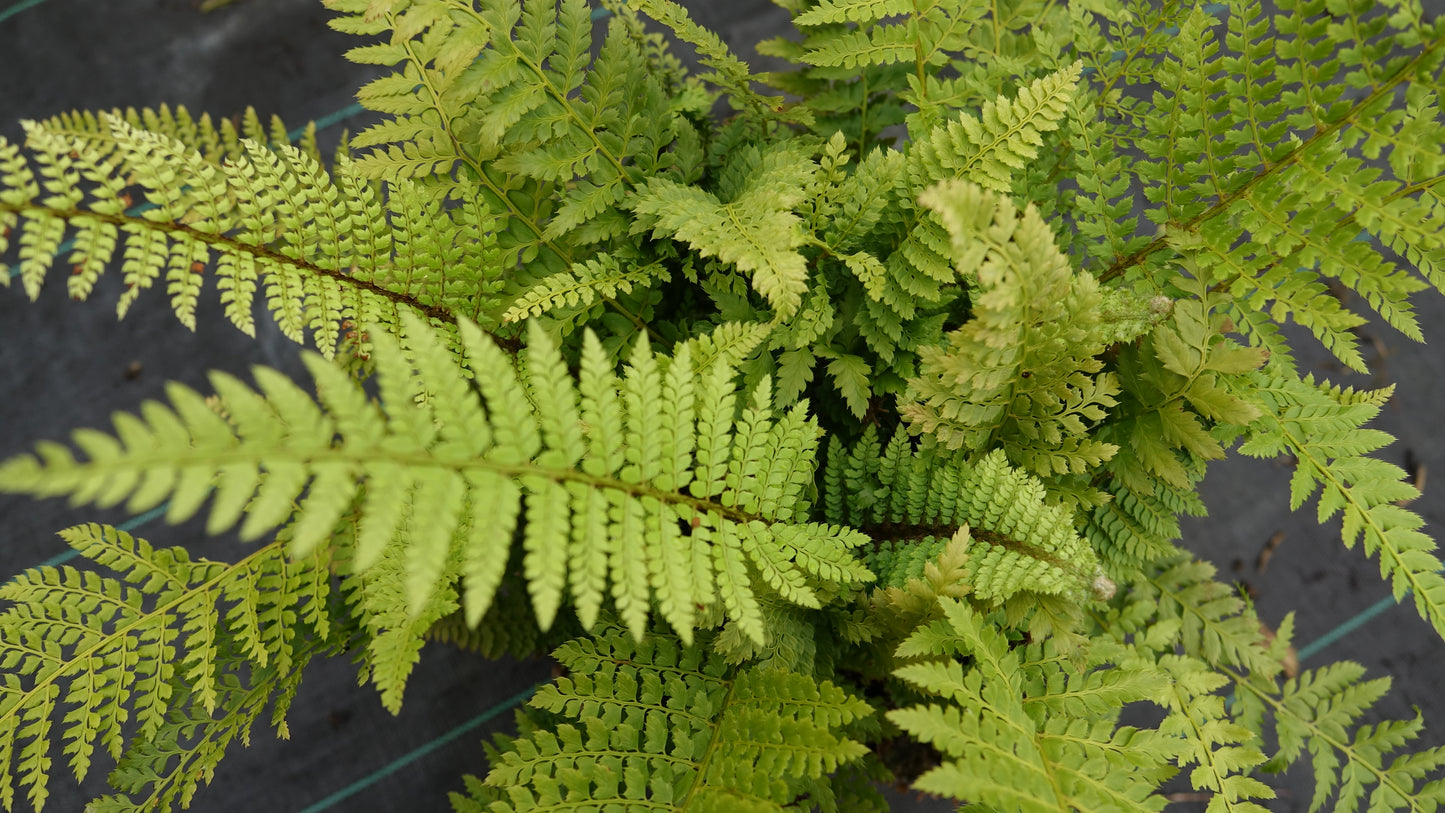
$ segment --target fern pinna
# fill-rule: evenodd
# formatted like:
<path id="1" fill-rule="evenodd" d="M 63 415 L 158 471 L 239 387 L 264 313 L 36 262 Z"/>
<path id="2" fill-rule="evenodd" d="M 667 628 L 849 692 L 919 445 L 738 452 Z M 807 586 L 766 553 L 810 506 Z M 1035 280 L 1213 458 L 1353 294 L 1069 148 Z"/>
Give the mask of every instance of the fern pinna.
<path id="1" fill-rule="evenodd" d="M 0 142 L 0 245 L 32 298 L 62 261 L 78 300 L 114 265 L 126 283 L 119 312 L 163 279 L 174 312 L 189 325 L 210 276 L 229 319 L 249 334 L 260 298 L 283 334 L 321 350 L 305 357 L 315 392 L 261 368 L 254 387 L 215 373 L 212 398 L 179 385 L 114 424 L 0 463 L 0 489 L 192 518 L 265 542 L 234 565 L 202 560 L 93 524 L 63 534 L 98 570 L 37 567 L 0 590 L 0 804 L 45 804 L 56 754 L 82 779 L 102 753 L 118 762 L 97 811 L 185 807 L 225 753 L 268 710 L 279 727 L 309 657 L 350 651 L 393 712 L 428 640 L 519 657 L 553 650 L 561 673 L 490 749 L 491 770 L 451 797 L 456 810 L 886 810 L 872 781 L 891 781 L 995 811 L 1159 810 L 1167 781 L 1208 793 L 1211 810 L 1262 810 L 1276 794 L 1268 776 L 1309 753 L 1313 809 L 1434 810 L 1445 793 L 1445 750 L 1415 748 L 1422 721 L 1361 724 L 1386 688 L 1347 662 L 1298 673 L 1289 661 L 1290 617 L 1271 630 L 1210 566 L 1179 550 L 1180 517 L 1205 511 L 1197 487 L 1210 462 L 1233 452 L 1292 461 L 1291 507 L 1313 498 L 1438 632 L 1445 633 L 1445 580 L 1401 469 L 1373 457 L 1391 438 L 1366 427 L 1391 391 L 1354 391 L 1305 376 L 1281 325 L 1297 321 L 1347 366 L 1362 370 L 1354 300 L 1419 339 L 1410 296 L 1442 282 L 1440 76 L 1445 30 L 1410 0 L 1197 4 L 940 0 L 780 0 L 796 31 L 758 46 L 792 67 L 760 75 L 671 0 L 326 0 L 338 29 L 367 38 L 348 56 L 389 70 L 357 94 L 381 118 L 323 161 L 313 129 L 196 117 L 181 108 L 67 114 L 27 124 L 25 146 Z M 1153 727 L 1121 724 L 1131 705 L 1152 706 Z"/>

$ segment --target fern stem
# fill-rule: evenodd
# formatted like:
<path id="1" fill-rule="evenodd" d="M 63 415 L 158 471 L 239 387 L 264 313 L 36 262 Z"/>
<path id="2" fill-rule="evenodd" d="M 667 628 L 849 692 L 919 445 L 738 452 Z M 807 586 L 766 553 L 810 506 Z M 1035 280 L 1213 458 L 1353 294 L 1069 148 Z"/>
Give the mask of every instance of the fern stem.
<path id="1" fill-rule="evenodd" d="M 693 783 L 687 793 L 675 808 L 679 810 L 687 810 L 690 806 L 694 796 L 700 788 L 704 786 L 707 768 L 711 759 L 718 749 L 720 739 L 719 734 L 720 724 L 723 717 L 722 710 L 726 709 L 731 702 L 736 689 L 736 680 L 729 680 L 727 690 L 719 706 L 719 711 L 712 725 L 712 735 L 702 756 L 697 762 L 697 772 Z"/>

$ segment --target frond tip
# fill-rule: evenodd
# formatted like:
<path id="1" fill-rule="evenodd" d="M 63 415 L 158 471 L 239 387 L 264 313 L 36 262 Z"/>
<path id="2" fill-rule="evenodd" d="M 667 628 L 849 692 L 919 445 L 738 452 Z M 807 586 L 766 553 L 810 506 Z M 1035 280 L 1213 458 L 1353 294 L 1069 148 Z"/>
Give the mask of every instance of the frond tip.
<path id="1" fill-rule="evenodd" d="M 320 404 L 275 370 L 256 368 L 259 393 L 222 372 L 211 377 L 234 425 L 219 417 L 196 392 L 173 383 L 168 390 L 174 408 L 147 402 L 139 416 L 118 415 L 115 438 L 83 429 L 74 441 L 90 458 L 82 463 L 60 444 L 41 444 L 38 457 L 21 456 L 0 464 L 0 490 L 112 505 L 129 496 L 129 510 L 144 511 L 170 498 L 169 521 L 195 515 L 215 485 L 208 530 L 219 533 L 242 519 L 241 536 L 252 539 L 296 513 L 292 552 L 303 556 L 326 540 L 360 495 L 356 566 L 363 571 L 398 537 L 405 545 L 406 594 L 412 613 L 419 612 L 434 591 L 461 578 L 467 622 L 475 624 L 489 608 L 518 531 L 531 601 L 543 628 L 549 627 L 569 590 L 583 626 L 593 625 L 607 593 L 627 627 L 640 636 L 653 603 L 686 641 L 701 611 L 715 604 L 753 640 L 766 640 L 757 591 L 764 590 L 798 606 L 817 607 L 834 586 L 872 579 L 850 550 L 868 539 L 856 530 L 805 521 L 819 428 L 797 407 L 775 416 L 765 382 L 737 416 L 731 371 L 721 365 L 695 372 L 686 344 L 674 360 L 652 354 L 643 338 L 620 380 L 594 334 L 585 334 L 578 383 L 573 383 L 558 349 L 534 324 L 520 368 L 473 323 L 460 323 L 463 364 L 459 364 L 435 331 L 408 315 L 403 345 L 380 330 L 374 336 L 380 405 L 337 366 L 311 354 L 306 361 L 316 380 Z"/>

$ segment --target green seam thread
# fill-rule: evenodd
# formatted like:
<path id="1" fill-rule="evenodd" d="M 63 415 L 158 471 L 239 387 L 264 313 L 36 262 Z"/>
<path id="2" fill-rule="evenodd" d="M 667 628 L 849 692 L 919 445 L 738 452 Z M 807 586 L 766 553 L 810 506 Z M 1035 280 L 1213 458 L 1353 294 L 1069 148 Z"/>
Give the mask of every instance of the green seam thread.
<path id="1" fill-rule="evenodd" d="M 1394 606 L 1399 606 L 1393 597 L 1387 596 L 1340 624 L 1311 643 L 1297 651 L 1297 656 L 1300 661 L 1307 660 L 1348 635 L 1362 625 Z"/>
<path id="2" fill-rule="evenodd" d="M 539 688 L 540 684 L 528 688 L 430 741 L 303 809 L 298 813 L 320 813 L 335 804 L 363 790 L 371 785 L 487 722 L 509 709 L 525 701 Z"/>
<path id="3" fill-rule="evenodd" d="M 0 22 L 3 22 L 16 15 L 28 9 L 41 4 L 45 0 L 23 0 L 0 12 Z"/>

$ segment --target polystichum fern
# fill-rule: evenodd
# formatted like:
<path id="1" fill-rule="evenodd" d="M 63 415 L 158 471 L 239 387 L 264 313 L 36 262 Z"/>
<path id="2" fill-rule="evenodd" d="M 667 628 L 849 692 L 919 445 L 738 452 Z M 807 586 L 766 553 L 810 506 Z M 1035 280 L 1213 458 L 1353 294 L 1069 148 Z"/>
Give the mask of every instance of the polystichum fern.
<path id="1" fill-rule="evenodd" d="M 69 114 L 27 125 L 25 146 L 0 142 L 0 245 L 32 298 L 61 261 L 80 300 L 113 265 L 127 283 L 118 310 L 164 278 L 173 311 L 189 325 L 211 275 L 228 319 L 248 333 L 258 294 L 285 334 L 322 351 L 305 357 L 316 393 L 262 368 L 253 387 L 215 373 L 212 398 L 180 385 L 114 424 L 0 463 L 0 489 L 142 511 L 165 503 L 172 522 L 206 512 L 208 530 L 267 540 L 235 565 L 200 560 L 91 524 L 64 533 L 97 570 L 35 568 L 0 590 L 0 804 L 45 804 L 56 754 L 82 779 L 100 751 L 119 760 L 99 811 L 182 807 L 269 706 L 279 727 L 308 657 L 350 651 L 393 712 L 427 640 L 450 641 L 492 656 L 554 652 L 561 669 L 453 802 L 457 810 L 875 811 L 887 806 L 869 780 L 893 781 L 994 811 L 1158 810 L 1178 770 L 1217 810 L 1262 810 L 1275 791 L 1260 777 L 1308 754 L 1316 775 L 1311 807 L 1432 810 L 1445 794 L 1445 750 L 1409 752 L 1421 721 L 1360 725 L 1386 686 L 1347 663 L 1286 675 L 1291 619 L 1269 636 L 1251 607 L 1176 543 L 1208 463 L 1235 452 L 1293 460 L 1292 508 L 1317 497 L 1320 521 L 1342 516 L 1344 542 L 1377 557 L 1393 591 L 1445 635 L 1445 581 L 1400 469 L 1370 456 L 1391 439 L 1366 427 L 1390 392 L 1357 392 L 1302 377 L 1280 324 L 1301 323 L 1346 365 L 1362 369 L 1347 292 L 1415 339 L 1411 294 L 1443 283 L 1439 106 L 1445 29 L 1410 0 L 1195 4 L 783 0 L 798 34 L 759 45 L 794 69 L 760 75 L 670 0 L 326 0 L 338 29 L 368 38 L 349 57 L 391 70 L 359 91 L 360 103 L 383 116 L 324 164 L 310 129 L 294 145 L 281 124 L 196 118 L 182 109 Z M 1154 705 L 1155 727 L 1121 726 L 1122 708 Z M 696 75 L 672 52 L 676 41 L 697 53 Z"/>

